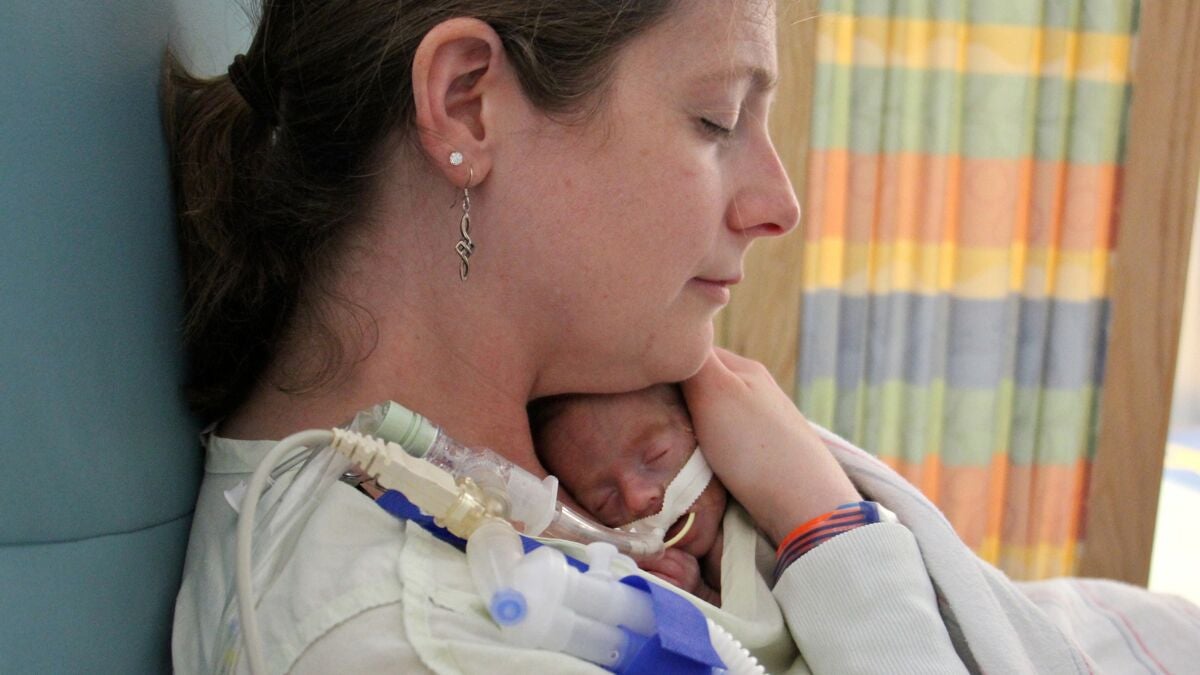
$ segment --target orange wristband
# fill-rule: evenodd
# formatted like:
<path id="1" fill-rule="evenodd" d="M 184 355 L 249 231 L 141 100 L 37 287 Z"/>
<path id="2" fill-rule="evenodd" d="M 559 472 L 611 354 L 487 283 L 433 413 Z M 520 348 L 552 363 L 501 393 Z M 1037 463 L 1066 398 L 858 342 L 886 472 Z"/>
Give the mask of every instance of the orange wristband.
<path id="1" fill-rule="evenodd" d="M 885 518 L 881 514 L 881 507 L 874 502 L 864 501 L 844 504 L 827 513 L 807 521 L 790 532 L 781 542 L 777 549 L 777 559 L 774 577 L 778 580 L 784 570 L 800 557 L 818 545 L 838 535 L 865 525 L 879 522 Z"/>

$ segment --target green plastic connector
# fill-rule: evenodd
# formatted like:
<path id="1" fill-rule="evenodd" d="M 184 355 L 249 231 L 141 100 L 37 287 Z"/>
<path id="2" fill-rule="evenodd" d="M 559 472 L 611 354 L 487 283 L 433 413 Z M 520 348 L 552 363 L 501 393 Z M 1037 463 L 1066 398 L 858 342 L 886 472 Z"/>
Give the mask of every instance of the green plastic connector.
<path id="1" fill-rule="evenodd" d="M 375 432 L 376 436 L 397 444 L 404 448 L 407 453 L 418 458 L 423 457 L 431 447 L 436 439 L 438 431 L 435 426 L 422 416 L 393 401 L 388 401 L 383 418 Z"/>

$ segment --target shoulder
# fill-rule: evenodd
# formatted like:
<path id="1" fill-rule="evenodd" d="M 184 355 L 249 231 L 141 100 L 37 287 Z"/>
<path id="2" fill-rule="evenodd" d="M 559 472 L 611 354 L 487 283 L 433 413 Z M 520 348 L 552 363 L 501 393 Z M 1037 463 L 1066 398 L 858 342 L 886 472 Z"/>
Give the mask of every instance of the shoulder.
<path id="1" fill-rule="evenodd" d="M 307 648 L 338 626 L 369 610 L 403 602 L 405 577 L 401 572 L 401 563 L 408 536 L 405 524 L 393 518 L 358 491 L 339 483 L 330 487 L 296 538 L 291 552 L 280 551 L 285 562 L 269 583 L 260 603 L 259 618 L 264 644 L 273 645 L 275 653 L 268 658 L 279 672 L 287 671 Z M 285 538 L 278 545 L 289 546 Z"/>

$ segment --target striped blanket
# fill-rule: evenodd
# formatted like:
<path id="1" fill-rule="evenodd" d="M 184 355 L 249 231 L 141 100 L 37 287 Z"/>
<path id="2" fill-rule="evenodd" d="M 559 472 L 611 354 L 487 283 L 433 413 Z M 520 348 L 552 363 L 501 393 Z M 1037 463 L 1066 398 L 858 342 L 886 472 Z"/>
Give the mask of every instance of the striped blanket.
<path id="1" fill-rule="evenodd" d="M 1181 598 L 1157 594 L 1119 582 L 1094 579 L 1062 579 L 1018 584 L 978 557 L 962 542 L 941 512 L 913 486 L 881 461 L 827 430 L 817 427 L 824 441 L 862 493 L 893 511 L 915 536 L 939 598 L 940 608 L 958 651 L 973 672 L 998 673 L 1200 673 L 1200 608 Z"/>

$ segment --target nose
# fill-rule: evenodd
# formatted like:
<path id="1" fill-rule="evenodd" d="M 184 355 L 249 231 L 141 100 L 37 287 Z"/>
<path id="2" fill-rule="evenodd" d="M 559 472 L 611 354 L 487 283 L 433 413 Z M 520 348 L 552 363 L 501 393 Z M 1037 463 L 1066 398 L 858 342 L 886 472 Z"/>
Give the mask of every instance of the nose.
<path id="1" fill-rule="evenodd" d="M 634 477 L 624 483 L 621 487 L 621 495 L 630 521 L 637 520 L 657 513 L 662 507 L 665 485 L 639 477 Z"/>
<path id="2" fill-rule="evenodd" d="M 754 238 L 766 236 L 781 236 L 793 230 L 799 222 L 800 208 L 794 189 L 780 158 L 764 127 L 759 138 L 745 158 L 745 165 L 739 173 L 741 183 L 732 203 L 729 219 L 730 227 L 740 235 Z"/>

